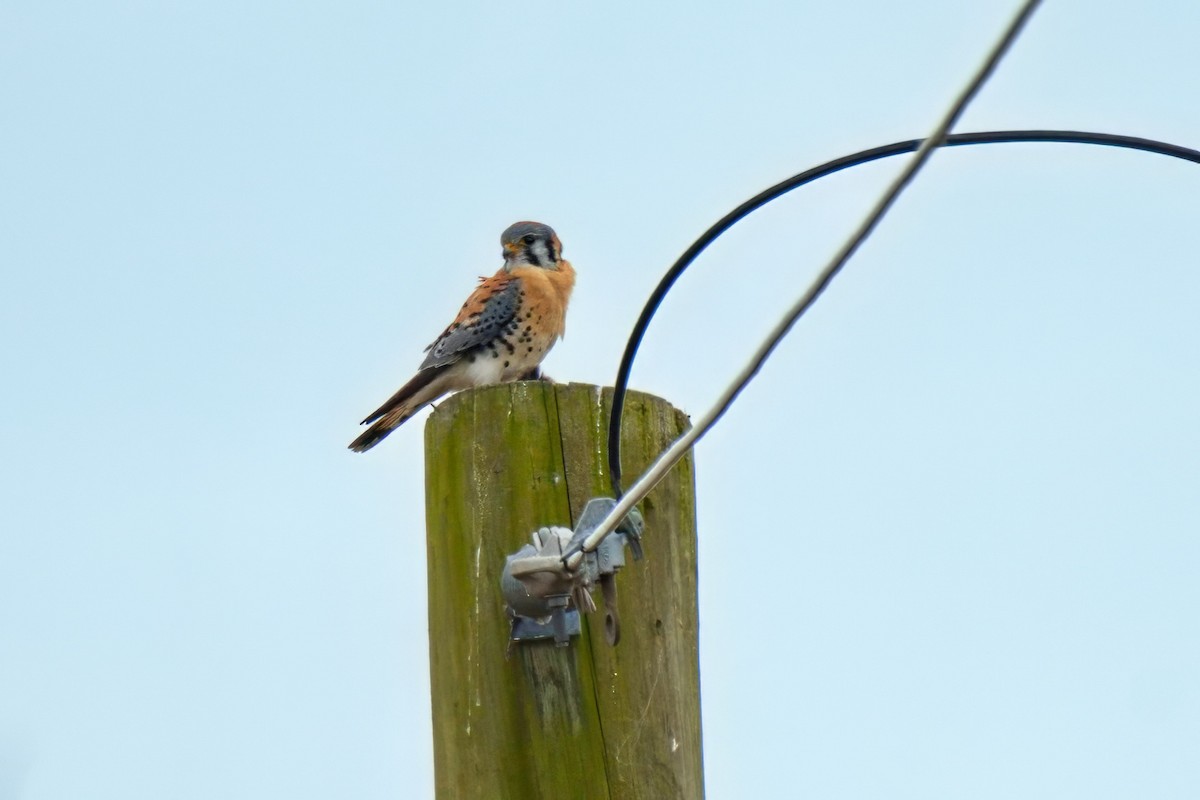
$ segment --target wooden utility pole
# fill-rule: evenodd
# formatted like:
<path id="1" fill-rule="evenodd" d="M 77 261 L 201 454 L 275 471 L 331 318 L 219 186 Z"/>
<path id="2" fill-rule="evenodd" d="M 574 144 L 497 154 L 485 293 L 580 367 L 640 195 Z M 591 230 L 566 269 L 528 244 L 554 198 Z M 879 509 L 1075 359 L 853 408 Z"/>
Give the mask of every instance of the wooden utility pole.
<path id="1" fill-rule="evenodd" d="M 499 583 L 506 556 L 528 542 L 531 532 L 548 525 L 571 527 L 589 498 L 610 495 L 605 442 L 611 391 L 588 385 L 521 382 L 461 392 L 441 404 L 429 419 L 425 432 L 430 653 L 436 791 L 439 798 L 657 800 L 703 797 L 697 632 L 694 476 L 690 455 L 644 501 L 646 559 L 629 563 L 617 576 L 622 637 L 616 648 L 606 644 L 602 609 L 583 619 L 583 633 L 564 648 L 549 641 L 516 644 L 507 659 L 509 627 Z M 688 425 L 686 416 L 656 397 L 631 392 L 624 415 L 622 451 L 626 474 L 635 476 Z"/>

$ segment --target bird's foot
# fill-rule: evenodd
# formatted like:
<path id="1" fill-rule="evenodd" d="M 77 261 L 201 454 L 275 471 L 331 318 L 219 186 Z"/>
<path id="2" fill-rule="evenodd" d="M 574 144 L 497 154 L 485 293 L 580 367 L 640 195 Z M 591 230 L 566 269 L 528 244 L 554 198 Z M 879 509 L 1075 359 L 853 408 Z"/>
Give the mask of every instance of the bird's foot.
<path id="1" fill-rule="evenodd" d="M 520 375 L 519 380 L 538 380 L 553 384 L 555 381 L 551 378 L 543 373 L 538 365 L 523 373 Z"/>

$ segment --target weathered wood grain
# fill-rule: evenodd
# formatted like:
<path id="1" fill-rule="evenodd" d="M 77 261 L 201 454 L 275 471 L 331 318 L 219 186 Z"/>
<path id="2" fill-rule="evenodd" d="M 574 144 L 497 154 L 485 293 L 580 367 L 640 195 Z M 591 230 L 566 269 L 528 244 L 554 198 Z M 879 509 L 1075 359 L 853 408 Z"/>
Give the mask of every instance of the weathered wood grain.
<path id="1" fill-rule="evenodd" d="M 426 425 L 426 482 L 430 647 L 436 787 L 439 798 L 698 798 L 703 796 L 697 640 L 694 481 L 690 456 L 645 501 L 647 559 L 631 563 L 617 576 L 623 640 L 615 649 L 606 644 L 601 611 L 585 621 L 584 633 L 564 649 L 545 643 L 519 645 L 506 661 L 508 627 L 499 586 L 505 556 L 527 541 L 532 530 L 547 524 L 571 526 L 588 498 L 610 494 L 604 444 L 611 391 L 592 386 L 523 382 L 461 392 L 440 405 Z M 686 417 L 658 398 L 631 392 L 623 434 L 625 473 L 633 477 L 687 426 Z"/>

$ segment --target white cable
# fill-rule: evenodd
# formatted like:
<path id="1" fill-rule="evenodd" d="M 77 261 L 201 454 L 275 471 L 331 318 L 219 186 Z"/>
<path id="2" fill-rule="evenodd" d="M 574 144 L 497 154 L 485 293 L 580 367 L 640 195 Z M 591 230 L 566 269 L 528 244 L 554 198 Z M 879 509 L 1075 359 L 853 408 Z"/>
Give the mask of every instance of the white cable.
<path id="1" fill-rule="evenodd" d="M 818 298 L 883 217 L 903 190 L 925 164 L 999 63 L 1039 4 L 1041 0 L 1027 0 L 1023 5 L 970 81 L 914 155 L 906 167 L 880 198 L 858 228 L 828 264 L 805 293 L 781 320 L 734 381 L 705 415 L 666 450 L 628 490 L 609 513 L 583 542 L 582 549 L 566 558 L 567 569 L 575 570 L 586 552 L 594 551 L 599 544 L 686 454 L 725 412 L 798 319 Z"/>

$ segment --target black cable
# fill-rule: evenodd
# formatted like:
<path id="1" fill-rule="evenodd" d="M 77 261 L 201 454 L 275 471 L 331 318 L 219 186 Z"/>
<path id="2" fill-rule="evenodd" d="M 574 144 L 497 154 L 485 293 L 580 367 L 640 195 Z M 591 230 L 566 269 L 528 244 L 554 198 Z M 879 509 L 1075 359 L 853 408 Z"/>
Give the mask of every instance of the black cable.
<path id="1" fill-rule="evenodd" d="M 690 246 L 669 269 L 647 301 L 631 333 L 618 370 L 609 422 L 608 437 L 609 468 L 613 490 L 617 498 L 622 497 L 620 453 L 620 427 L 632 364 L 649 323 L 672 286 L 699 254 L 728 229 L 752 212 L 796 188 L 845 169 L 888 157 L 916 151 L 923 140 L 908 140 L 862 151 L 830 161 L 793 176 L 769 188 L 738 206 L 713 225 Z M 1139 150 L 1182 159 L 1200 164 L 1200 151 L 1164 142 L 1137 137 L 1080 131 L 1026 130 L 950 134 L 942 146 L 949 147 L 981 144 L 1046 142 L 1101 145 Z"/>

